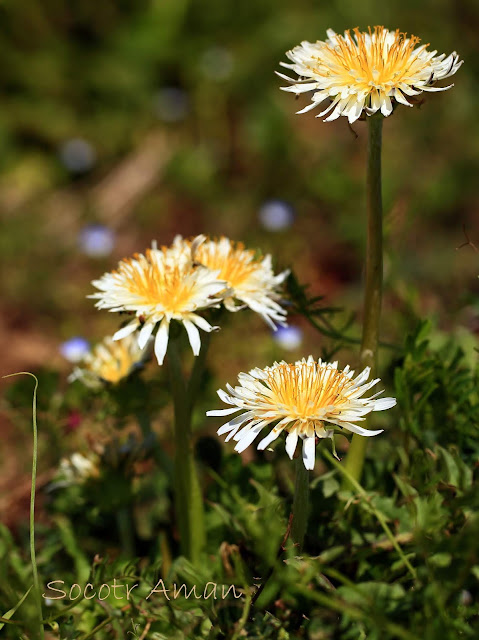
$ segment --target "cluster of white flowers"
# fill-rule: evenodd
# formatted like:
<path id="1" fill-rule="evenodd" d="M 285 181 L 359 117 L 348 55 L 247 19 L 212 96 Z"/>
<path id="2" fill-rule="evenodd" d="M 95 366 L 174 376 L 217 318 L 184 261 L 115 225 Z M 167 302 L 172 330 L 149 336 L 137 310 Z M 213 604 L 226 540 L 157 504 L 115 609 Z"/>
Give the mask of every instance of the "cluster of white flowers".
<path id="1" fill-rule="evenodd" d="M 278 325 L 286 325 L 286 312 L 279 303 L 278 289 L 288 274 L 287 270 L 276 276 L 272 270 L 271 257 L 258 258 L 254 251 L 248 250 L 240 243 L 235 243 L 224 237 L 216 241 L 200 236 L 189 241 L 178 236 L 171 246 L 158 248 L 154 245 L 143 254 L 136 254 L 131 258 L 122 260 L 115 271 L 107 273 L 92 283 L 100 291 L 89 296 L 97 300 L 96 307 L 114 312 L 129 312 L 134 314 L 134 319 L 115 333 L 112 340 L 120 340 L 139 329 L 138 346 L 143 349 L 157 328 L 154 347 L 158 363 L 162 364 L 167 351 L 170 323 L 174 320 L 182 323 L 187 333 L 194 355 L 198 355 L 201 347 L 200 329 L 209 332 L 215 329 L 200 312 L 223 304 L 228 311 L 236 311 L 248 307 L 258 313 L 274 328 Z"/>
<path id="2" fill-rule="evenodd" d="M 121 261 L 115 270 L 92 282 L 98 291 L 91 295 L 99 309 L 132 314 L 134 318 L 84 357 L 70 378 L 80 378 L 91 387 L 106 382 L 115 383 L 127 376 L 143 360 L 149 344 L 153 343 L 157 362 L 162 365 L 167 351 L 171 321 L 177 321 L 184 325 L 194 356 L 201 350 L 200 329 L 207 332 L 217 329 L 200 313 L 222 306 L 232 313 L 247 307 L 256 312 L 274 329 L 287 326 L 285 309 L 281 306 L 279 288 L 289 273 L 273 274 L 271 256 L 262 257 L 225 237 L 215 240 L 200 236 L 190 240 L 177 236 L 171 246 L 158 248 L 155 243 L 146 252 Z M 425 91 L 443 91 L 453 86 L 435 87 L 435 83 L 455 74 L 462 63 L 455 51 L 448 56 L 427 51 L 428 45 L 420 45 L 417 37 L 377 26 L 365 33 L 355 29 L 340 35 L 328 29 L 326 41 L 303 42 L 286 54 L 291 62 L 280 64 L 298 75 L 297 79 L 278 74 L 290 84 L 284 90 L 298 94 L 312 92 L 311 103 L 298 113 L 305 113 L 327 100 L 329 105 L 318 115 L 329 121 L 345 115 L 351 124 L 364 115 L 371 116 L 378 112 L 387 118 L 393 111 L 393 101 L 411 107 L 416 96 Z M 291 364 L 276 361 L 271 367 L 238 374 L 239 385 L 218 391 L 218 395 L 230 408 L 206 412 L 210 416 L 224 416 L 242 412 L 218 429 L 218 435 L 227 434 L 237 442 L 235 449 L 242 453 L 267 425 L 274 424 L 272 431 L 258 443 L 258 449 L 264 449 L 283 432 L 287 432 L 286 451 L 292 459 L 299 439 L 303 440 L 302 457 L 306 469 L 314 468 L 316 438 L 332 438 L 335 427 L 365 436 L 376 436 L 382 430 L 368 430 L 356 425 L 370 412 L 389 409 L 396 404 L 395 398 L 378 398 L 382 391 L 366 399 L 362 396 L 380 380 L 369 380 L 369 367 L 355 377 L 348 365 L 342 372 L 336 363 L 317 361 L 311 356 Z"/>

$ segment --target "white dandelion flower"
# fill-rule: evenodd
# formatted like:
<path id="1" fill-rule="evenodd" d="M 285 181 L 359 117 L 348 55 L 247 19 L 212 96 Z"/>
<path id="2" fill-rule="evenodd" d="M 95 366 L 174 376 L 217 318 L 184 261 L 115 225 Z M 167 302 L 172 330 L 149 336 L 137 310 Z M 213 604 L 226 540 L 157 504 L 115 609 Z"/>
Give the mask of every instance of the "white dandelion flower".
<path id="1" fill-rule="evenodd" d="M 130 335 L 118 341 L 113 341 L 112 337 L 107 337 L 84 355 L 69 377 L 69 381 L 80 380 L 87 386 L 91 388 L 98 388 L 106 383 L 115 385 L 128 376 L 136 369 L 142 366 L 151 353 L 147 345 L 141 349 L 135 336 Z"/>
<path id="2" fill-rule="evenodd" d="M 289 274 L 289 269 L 277 275 L 273 273 L 271 256 L 258 257 L 253 250 L 248 250 L 241 242 L 234 242 L 225 237 L 215 240 L 208 239 L 204 236 L 199 236 L 191 242 L 191 251 L 194 262 L 218 273 L 218 277 L 226 282 L 228 290 L 223 293 L 223 303 L 228 311 L 236 312 L 247 307 L 256 312 L 275 330 L 277 325 L 286 326 L 286 310 L 279 304 L 280 299 L 279 288 Z M 185 242 L 180 239 L 176 239 L 178 243 Z"/>
<path id="3" fill-rule="evenodd" d="M 327 116 L 324 121 L 331 121 L 345 115 L 351 124 L 364 114 L 371 115 L 379 111 L 386 117 L 393 113 L 393 101 L 412 107 L 416 97 L 423 92 L 444 91 L 454 86 L 434 87 L 435 83 L 454 75 L 462 64 L 457 53 L 436 55 L 438 51 L 427 51 L 428 44 L 419 45 L 419 38 L 398 31 L 390 31 L 381 26 L 377 26 L 367 32 L 360 32 L 357 28 L 339 35 L 329 28 L 326 40 L 313 43 L 305 41 L 286 54 L 292 63 L 279 63 L 299 75 L 297 80 L 281 74 L 277 74 L 292 84 L 281 89 L 298 94 L 313 91 L 311 104 L 297 113 L 305 113 L 327 100 L 329 105 L 315 117 Z"/>
<path id="4" fill-rule="evenodd" d="M 155 354 L 160 365 L 163 363 L 167 348 L 171 321 L 176 320 L 185 326 L 194 355 L 198 355 L 201 347 L 201 341 L 198 328 L 208 332 L 217 328 L 210 325 L 204 317 L 197 315 L 199 311 L 216 306 L 222 301 L 218 294 L 225 290 L 225 282 L 218 279 L 218 272 L 193 265 L 190 254 L 178 246 L 158 249 L 155 246 L 144 254 L 137 254 L 120 262 L 117 270 L 106 274 L 91 283 L 100 291 L 88 297 L 97 299 L 96 307 L 114 312 L 126 311 L 135 313 L 135 318 L 113 335 L 113 340 L 121 339 L 140 328 L 138 342 L 140 349 L 144 347 L 152 335 L 154 330 L 158 326 L 154 344 Z"/>
<path id="5" fill-rule="evenodd" d="M 275 424 L 270 433 L 259 442 L 257 449 L 264 449 L 286 431 L 286 451 L 292 460 L 299 438 L 303 440 L 302 457 L 306 469 L 314 469 L 316 438 L 332 438 L 334 426 L 364 436 L 375 436 L 383 430 L 368 430 L 357 425 L 369 412 L 386 410 L 396 405 L 396 398 L 378 398 L 382 391 L 368 398 L 361 397 L 380 380 L 378 378 L 367 382 L 370 372 L 369 366 L 355 378 L 348 365 L 343 371 L 337 369 L 337 362 L 331 363 L 316 361 L 311 356 L 291 364 L 280 362 L 264 369 L 257 368 L 247 373 L 240 373 L 238 377 L 239 386 L 226 385 L 227 392 L 218 389 L 219 398 L 233 408 L 208 411 L 207 416 L 226 416 L 241 411 L 239 415 L 231 419 L 218 430 L 218 435 L 228 434 L 226 440 L 234 439 L 237 443 L 234 450 L 242 453 L 268 425 Z"/>

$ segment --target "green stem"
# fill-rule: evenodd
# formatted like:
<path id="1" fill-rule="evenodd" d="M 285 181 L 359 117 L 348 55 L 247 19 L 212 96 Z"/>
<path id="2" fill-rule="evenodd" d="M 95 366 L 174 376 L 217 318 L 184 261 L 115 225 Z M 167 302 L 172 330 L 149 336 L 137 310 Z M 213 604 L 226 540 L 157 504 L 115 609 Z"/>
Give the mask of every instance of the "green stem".
<path id="1" fill-rule="evenodd" d="M 35 547 L 35 505 L 36 483 L 37 469 L 38 447 L 37 412 L 37 398 L 38 380 L 35 375 L 29 372 L 20 372 L 3 376 L 5 378 L 21 375 L 28 375 L 34 378 L 35 384 L 33 395 L 32 423 L 33 427 L 33 449 L 32 472 L 30 504 L 30 520 L 29 524 L 30 550 L 33 579 L 36 604 L 39 626 L 39 639 L 44 640 L 44 631 L 41 594 L 36 560 Z"/>
<path id="2" fill-rule="evenodd" d="M 383 277 L 383 244 L 382 219 L 381 156 L 383 115 L 375 115 L 367 118 L 368 126 L 367 200 L 368 219 L 367 230 L 366 276 L 363 315 L 363 328 L 360 355 L 361 368 L 370 367 L 373 377 L 377 371 L 377 361 L 382 295 Z M 348 472 L 356 480 L 360 479 L 364 463 L 368 438 L 354 434 L 345 464 Z"/>
<path id="3" fill-rule="evenodd" d="M 416 571 L 408 560 L 387 523 L 383 515 L 370 501 L 367 493 L 355 478 L 348 471 L 346 467 L 336 460 L 326 448 L 321 448 L 324 457 L 332 464 L 336 467 L 348 482 L 348 487 L 352 486 L 357 491 L 363 502 L 367 507 L 375 516 L 380 524 L 389 540 L 414 579 L 418 578 L 417 577 Z"/>
<path id="4" fill-rule="evenodd" d="M 205 539 L 203 505 L 201 491 L 194 456 L 194 450 L 191 426 L 192 408 L 192 400 L 187 397 L 187 389 L 181 368 L 181 363 L 178 338 L 171 338 L 168 347 L 168 360 L 175 415 L 175 506 L 177 521 L 179 526 L 181 551 L 193 564 L 197 564 L 205 545 Z"/>
<path id="5" fill-rule="evenodd" d="M 245 596 L 245 601 L 242 614 L 239 620 L 236 624 L 234 632 L 232 636 L 231 635 L 231 640 L 237 640 L 241 637 L 244 637 L 244 628 L 249 618 L 250 614 L 251 607 L 252 601 L 252 597 L 250 591 L 246 589 Z"/>
<path id="6" fill-rule="evenodd" d="M 309 494 L 310 490 L 309 483 L 309 471 L 305 468 L 301 455 L 296 460 L 296 469 L 295 490 L 292 509 L 293 517 L 291 531 L 292 540 L 299 546 L 300 552 L 302 548 L 307 527 L 309 509 Z"/>
<path id="7" fill-rule="evenodd" d="M 99 631 L 110 623 L 114 620 L 116 616 L 109 616 L 108 618 L 104 620 L 100 623 L 90 632 L 85 634 L 86 635 L 81 636 L 80 640 L 88 640 L 93 639 L 95 638 L 98 631 Z"/>

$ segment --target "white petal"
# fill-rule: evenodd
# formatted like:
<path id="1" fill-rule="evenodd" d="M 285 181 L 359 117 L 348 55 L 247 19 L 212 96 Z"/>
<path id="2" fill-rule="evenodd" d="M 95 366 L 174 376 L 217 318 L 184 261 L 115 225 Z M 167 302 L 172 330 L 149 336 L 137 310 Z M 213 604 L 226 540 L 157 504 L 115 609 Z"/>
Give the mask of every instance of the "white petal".
<path id="1" fill-rule="evenodd" d="M 189 319 L 196 325 L 203 330 L 207 332 L 211 332 L 215 330 L 219 329 L 219 327 L 215 327 L 209 324 L 206 319 L 200 316 L 192 313 Z"/>
<path id="2" fill-rule="evenodd" d="M 199 332 L 197 328 L 193 323 L 184 318 L 183 323 L 187 332 L 190 344 L 192 348 L 194 356 L 198 356 L 201 348 L 201 341 Z"/>
<path id="3" fill-rule="evenodd" d="M 302 457 L 304 465 L 306 469 L 310 470 L 314 469 L 315 461 L 315 437 L 304 438 L 303 442 Z"/>
<path id="4" fill-rule="evenodd" d="M 450 85 L 445 87 L 431 87 L 423 86 L 420 88 L 424 91 L 431 92 L 438 92 L 447 90 L 453 87 L 455 85 L 453 84 Z"/>
<path id="5" fill-rule="evenodd" d="M 386 117 L 390 115 L 392 113 L 393 109 L 390 97 L 386 95 L 381 97 L 381 111 L 382 115 Z"/>
<path id="6" fill-rule="evenodd" d="M 287 81 L 288 82 L 296 84 L 298 81 L 297 79 L 293 79 L 288 76 L 277 71 L 274 72 L 274 73 L 281 78 Z M 279 88 L 282 90 L 284 90 L 283 86 Z M 282 66 L 286 66 L 286 64 L 284 62 Z"/>
<path id="7" fill-rule="evenodd" d="M 409 107 L 414 107 L 412 106 L 414 105 L 407 101 L 400 89 L 396 88 L 394 93 L 394 97 L 397 102 Z"/>
<path id="8" fill-rule="evenodd" d="M 292 86 L 285 87 L 281 87 L 281 90 L 298 94 L 314 90 L 318 87 L 317 82 L 310 82 L 312 83 L 300 84 L 296 84 Z"/>
<path id="9" fill-rule="evenodd" d="M 260 314 L 263 319 L 272 329 L 272 330 L 276 331 L 277 329 L 276 325 L 274 323 L 268 315 L 263 313 L 260 313 Z"/>
<path id="10" fill-rule="evenodd" d="M 359 398 L 371 388 L 377 384 L 381 380 L 379 378 L 371 380 L 367 383 L 362 382 L 362 384 L 357 384 L 353 379 L 353 386 L 348 390 L 348 394 L 349 398 Z"/>
<path id="11" fill-rule="evenodd" d="M 240 441 L 250 433 L 251 429 L 261 422 L 261 421 L 257 419 L 253 419 L 242 427 L 240 430 L 236 429 L 235 434 L 231 436 L 236 442 Z M 230 438 L 228 437 L 226 441 Z"/>
<path id="12" fill-rule="evenodd" d="M 216 417 L 221 416 L 230 415 L 240 410 L 238 406 L 233 408 L 224 409 L 216 410 L 210 410 L 206 412 L 206 416 L 211 417 Z"/>
<path id="13" fill-rule="evenodd" d="M 236 444 L 235 449 L 238 453 L 243 452 L 254 440 L 258 435 L 263 427 L 263 425 L 261 424 L 251 428 L 248 433 L 243 436 L 240 441 Z"/>
<path id="14" fill-rule="evenodd" d="M 237 416 L 225 424 L 220 427 L 217 432 L 218 435 L 222 435 L 230 431 L 236 427 L 239 426 L 249 419 L 253 417 L 254 413 L 250 411 Z"/>
<path id="15" fill-rule="evenodd" d="M 191 247 L 191 257 L 192 261 L 195 261 L 195 257 L 199 247 L 203 244 L 206 240 L 207 239 L 205 235 L 201 234 L 196 237 L 193 241 Z"/>
<path id="16" fill-rule="evenodd" d="M 276 429 L 276 426 L 267 436 L 260 441 L 257 447 L 258 450 L 263 450 L 272 442 L 276 439 L 277 439 L 281 432 L 281 430 Z"/>
<path id="17" fill-rule="evenodd" d="M 337 119 L 341 116 L 341 108 L 340 103 L 338 103 L 335 108 L 332 112 L 328 117 L 324 119 L 324 122 L 329 122 L 333 121 Z"/>
<path id="18" fill-rule="evenodd" d="M 145 323 L 139 332 L 138 341 L 138 345 L 140 349 L 144 349 L 152 333 L 156 323 Z"/>
<path id="19" fill-rule="evenodd" d="M 351 423 L 345 422 L 341 426 L 352 432 L 360 435 L 369 437 L 377 435 L 383 432 L 383 430 L 368 430 L 361 427 L 357 425 Z"/>
<path id="20" fill-rule="evenodd" d="M 348 120 L 350 124 L 352 124 L 361 116 L 364 106 L 364 98 L 363 100 L 359 100 L 350 108 L 348 116 Z"/>
<path id="21" fill-rule="evenodd" d="M 241 425 L 238 425 L 234 427 L 233 428 L 230 432 L 226 437 L 225 440 L 225 442 L 229 442 L 230 440 L 236 436 Z"/>
<path id="22" fill-rule="evenodd" d="M 287 453 L 291 460 L 293 458 L 296 449 L 298 437 L 298 433 L 295 431 L 291 431 L 286 438 L 285 448 Z"/>
<path id="23" fill-rule="evenodd" d="M 327 108 L 315 116 L 318 118 L 321 117 L 327 113 L 332 109 L 335 107 L 339 100 L 338 98 L 335 98 Z"/>
<path id="24" fill-rule="evenodd" d="M 128 324 L 120 329 L 114 334 L 112 339 L 115 341 L 122 339 L 134 332 L 138 326 L 138 321 L 135 319 L 132 323 Z"/>
<path id="25" fill-rule="evenodd" d="M 319 103 L 313 102 L 312 102 L 302 109 L 296 112 L 297 115 L 306 113 L 313 109 L 317 107 Z"/>
<path id="26" fill-rule="evenodd" d="M 247 306 L 245 305 L 236 305 L 233 299 L 234 298 L 228 297 L 223 300 L 224 305 L 227 310 L 234 313 L 243 309 Z"/>
<path id="27" fill-rule="evenodd" d="M 400 86 L 401 91 L 406 95 L 411 96 L 418 95 L 422 92 L 412 88 L 412 87 L 404 83 L 401 83 Z"/>
<path id="28" fill-rule="evenodd" d="M 155 340 L 155 344 L 154 349 L 157 360 L 159 365 L 162 365 L 167 351 L 169 332 L 169 321 L 164 317 L 160 324 Z"/>
<path id="29" fill-rule="evenodd" d="M 221 400 L 227 404 L 232 404 L 232 398 L 221 389 L 217 389 L 217 394 Z"/>
<path id="30" fill-rule="evenodd" d="M 397 402 L 395 398 L 381 398 L 379 399 L 374 401 L 373 406 L 374 406 L 373 410 L 376 411 L 381 411 L 386 410 L 393 407 L 397 404 Z"/>

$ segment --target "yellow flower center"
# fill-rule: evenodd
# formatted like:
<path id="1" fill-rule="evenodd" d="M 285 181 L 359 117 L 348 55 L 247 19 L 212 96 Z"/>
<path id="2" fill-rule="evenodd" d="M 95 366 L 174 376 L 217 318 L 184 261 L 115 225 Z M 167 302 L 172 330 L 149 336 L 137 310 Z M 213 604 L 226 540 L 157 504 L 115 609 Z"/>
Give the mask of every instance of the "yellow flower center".
<path id="1" fill-rule="evenodd" d="M 92 355 L 92 360 L 86 364 L 86 368 L 97 376 L 106 381 L 115 384 L 128 375 L 134 363 L 128 350 L 120 343 L 114 343 L 106 347 L 101 345 L 95 349 Z"/>
<path id="2" fill-rule="evenodd" d="M 339 407 L 349 400 L 345 393 L 352 383 L 349 378 L 340 371 L 331 367 L 320 367 L 316 364 L 301 363 L 301 364 L 280 364 L 271 370 L 266 381 L 272 392 L 271 396 L 265 397 L 265 401 L 277 407 L 280 413 L 301 421 L 315 420 L 322 409 L 330 407 L 332 412 L 340 413 Z"/>
<path id="3" fill-rule="evenodd" d="M 335 35 L 336 46 L 328 43 L 326 47 L 335 64 L 334 73 L 344 80 L 344 85 L 353 84 L 368 93 L 375 88 L 382 90 L 386 88 L 395 87 L 404 82 L 408 83 L 428 66 L 428 62 L 418 57 L 417 52 L 411 56 L 420 39 L 413 35 L 408 40 L 405 33 L 396 30 L 394 40 L 390 45 L 387 41 L 388 32 L 381 26 L 376 26 L 373 33 L 369 28 L 370 44 L 366 40 L 366 35 L 357 28 L 353 30 L 357 40 L 357 44 L 349 30 L 344 35 Z M 331 73 L 320 67 L 313 69 L 314 73 L 325 76 Z M 421 50 L 425 49 L 429 45 L 422 45 Z M 323 62 L 322 58 L 318 56 L 318 62 Z"/>
<path id="4" fill-rule="evenodd" d="M 162 264 L 160 269 L 151 257 L 151 250 L 146 250 L 146 258 L 135 254 L 134 258 L 141 264 L 141 269 L 137 269 L 130 259 L 125 259 L 121 264 L 118 271 L 124 280 L 128 291 L 139 298 L 139 304 L 152 305 L 160 305 L 164 311 L 174 314 L 183 312 L 187 309 L 195 288 L 195 281 L 188 278 L 188 273 L 184 268 Z"/>
<path id="5" fill-rule="evenodd" d="M 242 243 L 237 243 L 236 246 L 231 245 L 226 255 L 218 242 L 202 245 L 198 248 L 195 259 L 200 263 L 212 270 L 220 270 L 218 278 L 227 282 L 234 289 L 241 287 L 258 268 L 258 264 L 255 258 L 254 251 L 246 250 Z"/>

